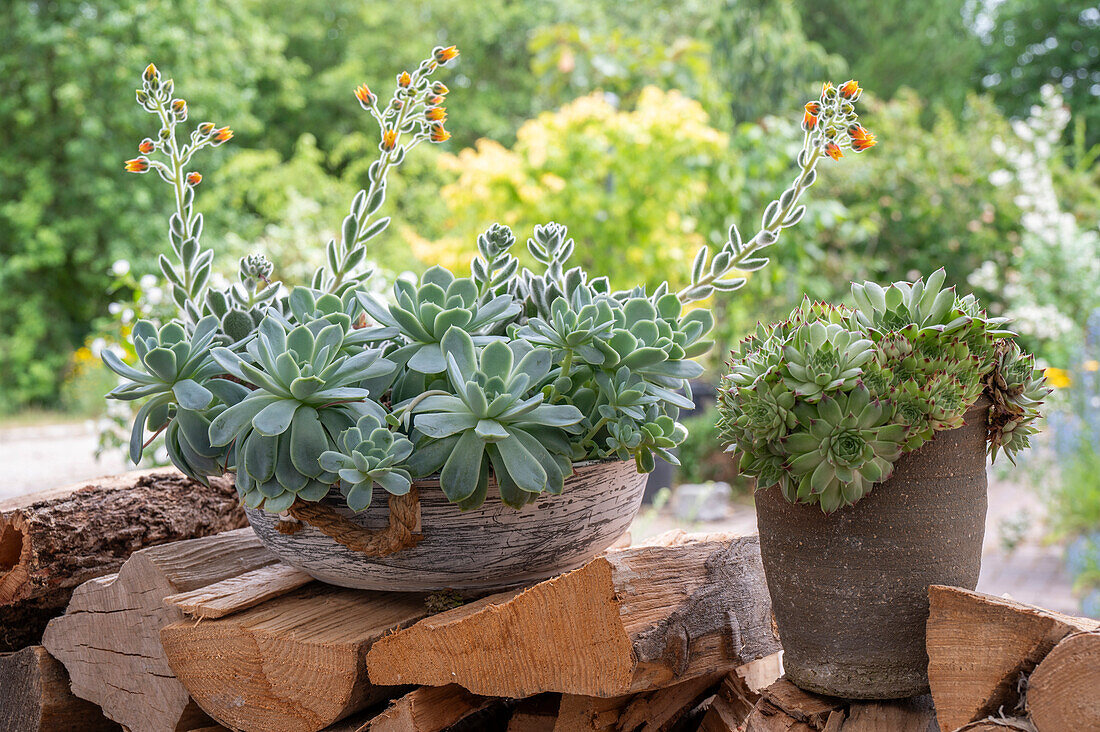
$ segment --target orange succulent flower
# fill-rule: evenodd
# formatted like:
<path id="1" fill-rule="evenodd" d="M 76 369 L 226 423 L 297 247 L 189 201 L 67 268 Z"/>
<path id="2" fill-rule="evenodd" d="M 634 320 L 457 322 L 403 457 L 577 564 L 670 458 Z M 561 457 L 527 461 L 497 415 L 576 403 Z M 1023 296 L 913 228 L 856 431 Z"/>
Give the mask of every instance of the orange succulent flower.
<path id="1" fill-rule="evenodd" d="M 828 94 L 834 90 L 834 85 L 830 82 L 824 82 L 822 89 L 822 98 L 826 97 Z"/>
<path id="2" fill-rule="evenodd" d="M 223 127 L 213 131 L 213 136 L 214 144 L 217 145 L 224 143 L 233 137 L 233 131 L 228 127 Z"/>
<path id="3" fill-rule="evenodd" d="M 376 95 L 374 95 L 366 84 L 362 84 L 355 88 L 355 95 L 364 108 L 368 108 L 374 104 L 376 100 Z"/>
<path id="4" fill-rule="evenodd" d="M 177 99 L 173 101 L 171 106 L 174 113 L 181 114 L 186 112 L 187 106 L 186 101 L 181 99 Z"/>
<path id="5" fill-rule="evenodd" d="M 139 173 L 143 173 L 147 172 L 150 166 L 148 160 L 144 156 L 125 161 L 125 170 L 128 172 Z"/>
<path id="6" fill-rule="evenodd" d="M 844 156 L 839 146 L 834 142 L 828 142 L 825 147 L 825 153 L 834 160 L 838 160 Z"/>
<path id="7" fill-rule="evenodd" d="M 432 83 L 431 89 L 433 94 L 443 96 L 447 95 L 449 91 L 448 87 L 441 82 L 437 81 Z"/>
<path id="8" fill-rule="evenodd" d="M 439 63 L 446 63 L 459 55 L 459 52 L 455 45 L 448 47 L 438 47 L 433 50 L 433 58 Z"/>
<path id="9" fill-rule="evenodd" d="M 440 124 L 432 125 L 429 140 L 434 143 L 439 143 L 447 141 L 451 136 L 449 132 Z"/>
<path id="10" fill-rule="evenodd" d="M 397 132 L 392 129 L 388 129 L 383 132 L 381 146 L 384 151 L 390 151 L 395 148 L 397 139 Z"/>
<path id="11" fill-rule="evenodd" d="M 138 148 L 141 153 L 145 154 L 149 154 L 153 152 L 155 148 L 155 143 L 149 138 L 145 138 L 139 144 Z"/>
<path id="12" fill-rule="evenodd" d="M 807 110 L 804 115 L 803 124 L 803 128 L 806 130 L 810 130 L 814 129 L 818 121 L 818 117 L 812 114 Z"/>
<path id="13" fill-rule="evenodd" d="M 408 71 L 404 71 L 399 74 L 397 78 L 397 82 L 400 87 L 405 88 L 409 87 L 411 83 L 411 76 Z"/>
<path id="14" fill-rule="evenodd" d="M 429 107 L 425 112 L 425 118 L 430 121 L 436 121 L 441 122 L 446 119 L 446 109 L 443 107 Z"/>
<path id="15" fill-rule="evenodd" d="M 822 108 L 820 103 L 816 101 L 811 101 L 805 104 L 805 109 L 806 113 L 812 115 L 816 116 L 820 114 Z"/>
<path id="16" fill-rule="evenodd" d="M 186 177 L 186 182 L 192 187 L 196 186 L 200 183 L 202 179 L 202 175 L 197 172 L 189 172 Z"/>
<path id="17" fill-rule="evenodd" d="M 877 141 L 875 135 L 860 125 L 856 124 L 849 127 L 848 132 L 851 142 L 851 148 L 857 152 L 861 152 L 876 145 Z"/>
<path id="18" fill-rule="evenodd" d="M 431 95 L 426 98 L 426 103 L 430 105 L 440 105 L 444 103 L 445 99 L 444 95 Z"/>
<path id="19" fill-rule="evenodd" d="M 198 126 L 197 130 L 200 134 L 205 136 L 210 135 L 214 131 L 215 127 L 214 123 L 208 122 L 204 122 Z"/>
<path id="20" fill-rule="evenodd" d="M 840 86 L 839 92 L 844 98 L 855 101 L 859 97 L 862 91 L 857 82 L 854 80 L 849 80 Z"/>

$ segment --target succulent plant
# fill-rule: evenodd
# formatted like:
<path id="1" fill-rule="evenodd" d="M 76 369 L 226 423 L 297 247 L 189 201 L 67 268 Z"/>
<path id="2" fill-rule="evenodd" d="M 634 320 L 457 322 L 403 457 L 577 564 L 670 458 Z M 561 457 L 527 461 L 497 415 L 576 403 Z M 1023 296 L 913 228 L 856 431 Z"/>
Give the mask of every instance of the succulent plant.
<path id="1" fill-rule="evenodd" d="M 940 269 L 927 279 L 882 286 L 869 282 L 852 285 L 855 310 L 804 301 L 786 321 L 759 328 L 738 346 L 719 390 L 719 428 L 732 450 L 739 452 L 741 472 L 756 477 L 759 489 L 778 484 L 788 500 L 818 504 L 827 512 L 855 502 L 892 471 L 892 463 L 901 453 L 917 449 L 939 432 L 962 427 L 966 410 L 985 392 L 994 403 L 989 415 L 989 449 L 994 458 L 1001 448 L 1011 455 L 1028 444 L 1040 402 L 1048 392 L 1030 357 L 1022 355 L 1003 319 L 987 317 L 974 296 L 958 297 L 953 289 L 944 289 L 945 273 Z"/>
<path id="2" fill-rule="evenodd" d="M 257 388 L 212 419 L 208 430 L 210 446 L 235 446 L 236 485 L 246 505 L 278 513 L 290 507 L 297 498 L 314 502 L 325 496 L 338 474 L 321 466 L 320 454 L 333 448 L 337 436 L 368 414 L 380 422 L 386 419 L 385 411 L 359 383 L 392 370 L 394 365 L 382 358 L 379 350 L 363 350 L 350 357 L 341 350 L 347 333 L 343 324 L 321 319 L 288 330 L 278 319 L 269 316 L 261 322 L 255 338 L 248 343 L 247 352 L 254 364 L 228 348 L 213 349 L 214 360 L 230 375 Z"/>
<path id="3" fill-rule="evenodd" d="M 398 279 L 394 286 L 395 304 L 381 305 L 367 293 L 357 293 L 358 300 L 369 316 L 386 329 L 384 337 L 400 336 L 406 344 L 386 355 L 397 363 L 407 365 L 409 370 L 423 374 L 436 374 L 444 372 L 447 366 L 441 346 L 442 337 L 454 326 L 471 334 L 476 345 L 485 345 L 499 336 L 477 335 L 479 331 L 515 317 L 520 311 L 520 306 L 507 294 L 493 297 L 483 304 L 479 300 L 478 286 L 471 278 L 458 278 L 443 268 L 436 266 L 425 271 L 417 285 Z M 372 337 L 378 337 L 378 332 L 367 328 Z"/>
<path id="4" fill-rule="evenodd" d="M 452 326 L 441 342 L 447 365 L 447 375 L 455 394 L 429 394 L 408 405 L 414 415 L 413 425 L 421 437 L 409 463 L 414 475 L 427 475 L 440 469 L 440 486 L 448 499 L 466 509 L 480 506 L 485 499 L 490 469 L 495 477 L 505 504 L 520 508 L 545 490 L 555 495 L 562 492 L 565 478 L 572 473 L 569 434 L 584 417 L 575 406 L 546 404 L 538 388 L 551 369 L 551 351 L 518 342 L 491 341 L 479 353 L 473 338 L 464 330 Z"/>
<path id="5" fill-rule="evenodd" d="M 110 350 L 103 351 L 103 359 L 106 365 L 127 382 L 111 391 L 107 396 L 114 399 L 131 400 L 151 397 L 138 411 L 132 428 L 129 449 L 130 458 L 136 463 L 140 460 L 145 446 L 145 428 L 158 432 L 167 426 L 173 407 L 177 404 L 187 409 L 197 410 L 206 409 L 214 396 L 203 383 L 221 370 L 210 357 L 209 348 L 216 336 L 219 323 L 215 316 L 200 319 L 190 337 L 182 324 L 171 322 L 158 329 L 149 321 L 138 321 L 133 328 L 132 338 L 140 369 L 129 366 Z"/>
<path id="6" fill-rule="evenodd" d="M 373 415 L 361 416 L 355 426 L 343 431 L 336 441 L 338 449 L 322 452 L 319 461 L 324 470 L 339 475 L 340 489 L 349 507 L 356 512 L 364 510 L 371 504 L 374 485 L 378 484 L 391 495 L 404 495 L 411 489 L 411 478 L 409 472 L 401 466 L 413 451 L 413 443 L 403 436 L 396 435 Z"/>
<path id="7" fill-rule="evenodd" d="M 888 406 L 872 399 L 868 390 L 860 384 L 847 393 L 823 396 L 815 405 L 805 401 L 796 408 L 799 423 L 808 428 L 785 437 L 783 444 L 789 456 L 789 470 L 799 481 L 792 484 L 796 498 L 805 501 L 814 496 L 825 512 L 832 512 L 844 505 L 853 504 L 865 495 L 875 483 L 886 479 L 893 473 L 893 463 L 901 453 L 907 431 L 904 425 L 890 423 L 890 410 Z"/>

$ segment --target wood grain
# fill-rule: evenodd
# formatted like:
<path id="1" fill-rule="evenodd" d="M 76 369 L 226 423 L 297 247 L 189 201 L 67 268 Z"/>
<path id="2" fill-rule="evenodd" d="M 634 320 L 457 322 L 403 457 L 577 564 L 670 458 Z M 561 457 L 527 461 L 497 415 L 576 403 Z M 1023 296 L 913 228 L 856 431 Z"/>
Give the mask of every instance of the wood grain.
<path id="1" fill-rule="evenodd" d="M 778 651 L 756 538 L 721 535 L 691 536 L 672 545 L 642 545 L 610 552 L 575 570 L 522 591 L 497 594 L 430 618 L 375 643 L 367 657 L 369 673 L 374 683 L 441 685 L 455 682 L 477 694 L 518 698 L 549 691 L 592 696 L 613 696 L 669 686 L 694 677 L 728 670 Z"/>
<path id="2" fill-rule="evenodd" d="M 950 732 L 967 723 L 980 720 L 1002 709 L 1012 710 L 1018 701 L 1018 684 L 1068 633 L 1100 628 L 1100 622 L 1068 616 L 1010 600 L 952 587 L 934 586 L 929 588 L 930 612 L 927 627 L 927 649 L 930 660 L 928 674 L 941 729 Z"/>
<path id="3" fill-rule="evenodd" d="M 176 607 L 189 616 L 199 618 L 218 618 L 252 607 L 301 587 L 313 581 L 310 576 L 280 561 L 199 589 L 166 597 L 165 603 Z"/>
<path id="4" fill-rule="evenodd" d="M 1029 678 L 1027 698 L 1027 709 L 1033 722 L 1040 732 L 1054 732 L 1058 730 L 1074 730 L 1080 732 L 1100 732 L 1100 631 L 1069 634 L 1041 661 Z"/>
<path id="5" fill-rule="evenodd" d="M 501 701 L 473 695 L 455 684 L 441 687 L 420 687 L 397 699 L 382 713 L 361 727 L 359 732 L 439 732 L 496 704 Z"/>
<path id="6" fill-rule="evenodd" d="M 185 617 L 177 607 L 164 604 L 165 597 L 208 585 L 277 561 L 248 528 L 222 534 L 144 549 L 131 556 L 116 575 L 97 578 L 76 589 L 66 614 L 51 621 L 42 641 L 51 654 L 64 664 L 70 676 L 74 693 L 101 706 L 107 716 L 133 730 L 174 732 L 184 721 L 197 722 L 205 718 L 172 673 L 160 643 L 160 628 Z"/>
<path id="7" fill-rule="evenodd" d="M 161 630 L 161 639 L 170 667 L 202 709 L 219 722 L 234 729 L 261 732 L 317 730 L 395 694 L 395 690 L 375 688 L 368 679 L 364 659 L 370 646 L 383 635 L 399 627 L 410 625 L 427 615 L 423 595 L 363 591 L 312 584 L 258 606 L 219 619 L 177 622 Z"/>
<path id="8" fill-rule="evenodd" d="M 0 732 L 69 732 L 76 729 L 85 732 L 121 732 L 121 727 L 105 717 L 97 706 L 72 694 L 64 667 L 49 655 L 42 646 L 30 646 L 18 652 L 0 655 Z"/>
<path id="9" fill-rule="evenodd" d="M 127 473 L 3 502 L 0 512 L 0 650 L 12 650 L 38 642 L 48 619 L 61 613 L 76 586 L 90 579 L 115 572 L 134 551 L 150 546 L 213 534 L 247 525 L 232 482 L 215 478 L 208 488 L 169 468 Z"/>
<path id="10" fill-rule="evenodd" d="M 490 481 L 487 500 L 481 508 L 460 512 L 442 493 L 435 479 L 418 481 L 422 539 L 416 546 L 382 558 L 371 558 L 339 544 L 308 525 L 291 534 L 280 533 L 276 527 L 277 517 L 250 508 L 247 514 L 261 540 L 285 562 L 322 581 L 340 586 L 392 591 L 430 591 L 444 589 L 488 591 L 530 584 L 580 566 L 624 535 L 638 510 L 648 476 L 636 472 L 633 462 L 597 462 L 577 465 L 561 496 L 546 494 L 519 511 L 502 505 L 495 482 Z M 322 501 L 364 528 L 377 530 L 387 526 L 389 518 L 386 502 L 378 501 L 359 514 L 351 514 L 336 491 Z"/>

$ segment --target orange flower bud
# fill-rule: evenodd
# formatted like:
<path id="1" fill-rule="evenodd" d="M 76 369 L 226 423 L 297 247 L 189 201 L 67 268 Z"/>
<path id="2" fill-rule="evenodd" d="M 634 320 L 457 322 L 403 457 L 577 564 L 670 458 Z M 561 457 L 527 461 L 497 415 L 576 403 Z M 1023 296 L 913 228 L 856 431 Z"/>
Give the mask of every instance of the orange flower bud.
<path id="1" fill-rule="evenodd" d="M 201 135 L 206 136 L 212 134 L 215 128 L 214 123 L 208 122 L 204 122 L 198 126 L 197 130 Z"/>
<path id="2" fill-rule="evenodd" d="M 439 64 L 444 64 L 451 60 L 459 55 L 458 49 L 454 46 L 448 47 L 436 47 L 433 51 L 433 57 Z"/>
<path id="3" fill-rule="evenodd" d="M 848 132 L 851 142 L 852 149 L 857 152 L 862 152 L 876 145 L 877 141 L 874 134 L 870 132 L 857 123 L 848 127 Z"/>
<path id="4" fill-rule="evenodd" d="M 432 126 L 429 137 L 430 141 L 434 143 L 439 143 L 447 141 L 451 136 L 449 132 L 445 130 L 442 124 L 436 124 Z"/>
<path id="5" fill-rule="evenodd" d="M 445 99 L 444 95 L 433 95 L 427 97 L 425 101 L 430 105 L 440 105 L 444 103 Z"/>
<path id="6" fill-rule="evenodd" d="M 228 126 L 214 130 L 213 135 L 214 144 L 219 145 L 227 141 L 233 137 L 233 132 Z"/>
<path id="7" fill-rule="evenodd" d="M 849 80 L 841 85 L 838 92 L 845 98 L 854 101 L 858 99 L 862 91 L 858 84 L 855 80 Z"/>
<path id="8" fill-rule="evenodd" d="M 437 81 L 432 83 L 431 89 L 432 93 L 436 95 L 444 96 L 449 93 L 448 87 L 441 82 Z"/>
<path id="9" fill-rule="evenodd" d="M 369 109 L 375 102 L 377 98 L 375 94 L 374 95 L 366 84 L 360 84 L 355 90 L 355 95 L 363 107 L 365 109 Z"/>
<path id="10" fill-rule="evenodd" d="M 139 144 L 138 148 L 141 153 L 145 154 L 149 154 L 153 152 L 155 148 L 155 143 L 150 138 L 145 138 Z"/>
<path id="11" fill-rule="evenodd" d="M 397 78 L 397 82 L 400 87 L 405 88 L 409 87 L 411 83 L 411 76 L 408 71 L 404 71 L 399 74 Z"/>
<path id="12" fill-rule="evenodd" d="M 828 97 L 835 89 L 831 82 L 824 82 L 822 89 L 822 98 Z"/>
<path id="13" fill-rule="evenodd" d="M 186 182 L 192 187 L 196 186 L 200 183 L 202 179 L 202 175 L 197 172 L 189 172 L 186 177 Z"/>
<path id="14" fill-rule="evenodd" d="M 804 130 L 811 130 L 815 128 L 819 118 L 808 111 L 805 112 L 802 125 Z"/>
<path id="15" fill-rule="evenodd" d="M 151 84 L 155 82 L 159 79 L 159 72 L 153 63 L 150 63 L 143 72 L 143 80 L 147 83 Z"/>
<path id="16" fill-rule="evenodd" d="M 394 129 L 387 129 L 383 132 L 381 144 L 381 149 L 385 151 L 391 151 L 396 147 L 397 133 Z"/>
<path id="17" fill-rule="evenodd" d="M 139 173 L 143 173 L 147 172 L 150 166 L 148 160 L 144 156 L 125 161 L 125 170 L 128 172 Z"/>
<path id="18" fill-rule="evenodd" d="M 807 114 L 816 116 L 820 114 L 822 108 L 820 103 L 816 101 L 810 101 L 805 106 L 805 110 Z"/>
<path id="19" fill-rule="evenodd" d="M 834 160 L 838 160 L 844 156 L 839 146 L 834 142 L 828 142 L 825 147 L 825 153 Z"/>
<path id="20" fill-rule="evenodd" d="M 437 122 L 443 122 L 446 118 L 446 111 L 444 107 L 430 107 L 425 112 L 425 118 L 430 121 Z"/>
<path id="21" fill-rule="evenodd" d="M 186 112 L 187 106 L 186 101 L 181 99 L 177 99 L 173 101 L 171 106 L 173 111 L 178 114 Z"/>

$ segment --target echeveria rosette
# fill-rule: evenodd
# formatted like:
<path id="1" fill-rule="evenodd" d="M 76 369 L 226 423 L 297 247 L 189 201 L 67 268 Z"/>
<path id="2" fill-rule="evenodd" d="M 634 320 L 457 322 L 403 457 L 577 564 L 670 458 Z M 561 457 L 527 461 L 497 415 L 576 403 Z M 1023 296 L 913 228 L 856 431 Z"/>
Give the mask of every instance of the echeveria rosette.
<path id="1" fill-rule="evenodd" d="M 890 423 L 890 409 L 882 403 L 871 399 L 870 393 L 861 385 L 857 385 L 851 392 L 823 396 L 816 404 L 802 403 L 797 408 L 799 422 L 803 429 L 792 433 L 783 439 L 783 447 L 788 456 L 790 470 L 797 483 L 795 494 L 799 501 L 818 503 L 825 512 L 830 513 L 845 505 L 852 505 L 870 491 L 874 484 L 887 479 L 893 473 L 893 463 L 901 453 L 908 429 L 903 425 Z"/>
<path id="2" fill-rule="evenodd" d="M 326 471 L 338 473 L 340 488 L 349 508 L 358 512 L 370 507 L 375 483 L 392 495 L 405 495 L 411 489 L 411 475 L 402 465 L 414 450 L 412 442 L 400 434 L 395 434 L 372 415 L 363 415 L 354 426 L 344 431 L 337 439 L 337 449 L 322 453 L 319 462 Z"/>
<path id="3" fill-rule="evenodd" d="M 421 476 L 440 470 L 440 485 L 446 497 L 464 509 L 476 508 L 485 501 L 490 469 L 495 477 L 505 505 L 520 508 L 544 491 L 561 494 L 565 478 L 572 474 L 570 432 L 577 432 L 583 416 L 574 405 L 547 405 L 539 388 L 551 370 L 551 351 L 533 347 L 520 341 L 491 341 L 479 352 L 471 335 L 454 326 L 440 342 L 447 361 L 447 377 L 456 394 L 429 394 L 397 408 L 411 409 L 417 442 L 408 464 L 414 475 Z"/>
<path id="4" fill-rule="evenodd" d="M 254 338 L 246 348 L 253 364 L 227 348 L 213 349 L 214 359 L 232 376 L 257 388 L 210 421 L 209 442 L 214 447 L 234 444 L 236 483 L 246 505 L 276 513 L 287 510 L 298 497 L 307 501 L 321 500 L 338 474 L 322 467 L 318 457 L 335 446 L 335 439 L 367 414 L 382 423 L 387 413 L 359 383 L 386 374 L 395 367 L 374 349 L 347 356 L 342 348 L 346 333 L 342 324 L 319 320 L 288 330 L 277 318 L 267 317 L 261 323 Z"/>
<path id="5" fill-rule="evenodd" d="M 156 431 L 167 427 L 176 405 L 189 410 L 204 410 L 214 398 L 212 392 L 203 384 L 222 369 L 210 358 L 209 348 L 218 334 L 219 322 L 215 316 L 208 316 L 198 321 L 193 333 L 189 335 L 183 325 L 174 321 L 157 328 L 149 321 L 137 321 L 132 332 L 132 340 L 140 369 L 127 365 L 112 351 L 104 350 L 102 356 L 104 362 L 109 368 L 128 382 L 112 390 L 107 396 L 118 400 L 133 400 L 151 397 L 138 411 L 132 428 L 129 449 L 130 458 L 135 463 L 140 461 L 145 444 L 145 428 Z"/>
<path id="6" fill-rule="evenodd" d="M 872 342 L 857 332 L 851 332 L 841 325 L 810 322 L 797 328 L 783 348 L 784 364 L 783 379 L 789 389 L 797 396 L 810 402 L 816 401 L 825 395 L 841 390 L 850 390 L 862 374 L 862 366 L 874 358 L 875 354 Z"/>
<path id="7" fill-rule="evenodd" d="M 520 305 L 508 294 L 493 297 L 484 303 L 480 302 L 478 285 L 471 278 L 458 278 L 443 268 L 435 266 L 424 272 L 418 285 L 399 278 L 394 285 L 394 304 L 383 305 L 366 293 L 357 293 L 358 301 L 370 316 L 384 329 L 385 337 L 399 336 L 406 344 L 386 354 L 388 358 L 419 374 L 441 374 L 447 367 L 441 344 L 444 335 L 452 328 L 459 328 L 471 335 L 475 345 L 484 345 L 501 337 L 479 333 L 513 318 L 520 313 Z M 367 332 L 373 334 L 374 328 L 366 328 Z"/>

